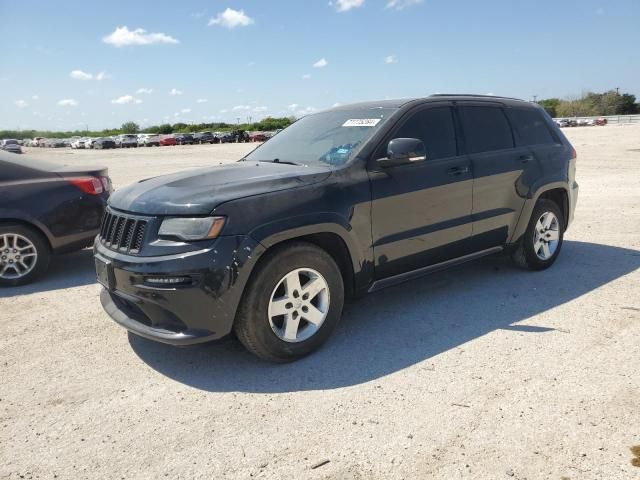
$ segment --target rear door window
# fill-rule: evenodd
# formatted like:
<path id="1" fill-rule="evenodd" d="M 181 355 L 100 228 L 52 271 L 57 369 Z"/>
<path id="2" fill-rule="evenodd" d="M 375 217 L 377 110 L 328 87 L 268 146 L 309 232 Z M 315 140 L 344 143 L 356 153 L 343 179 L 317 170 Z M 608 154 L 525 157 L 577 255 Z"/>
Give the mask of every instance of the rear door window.
<path id="1" fill-rule="evenodd" d="M 449 107 L 436 107 L 425 109 L 417 112 L 410 117 L 396 132 L 393 136 L 395 138 L 416 138 L 422 140 L 425 146 L 427 155 L 427 160 L 436 160 L 442 158 L 453 157 L 457 155 L 456 140 L 452 109 Z M 386 149 L 381 155 L 386 157 Z"/>
<path id="2" fill-rule="evenodd" d="M 469 154 L 509 149 L 514 147 L 513 134 L 507 118 L 502 108 L 491 106 L 460 106 L 459 110 L 461 123 L 463 128 L 467 151 Z"/>
<path id="3" fill-rule="evenodd" d="M 514 108 L 509 111 L 519 135 L 520 142 L 524 145 L 556 144 L 556 142 L 551 133 L 541 112 L 536 109 L 530 108 Z"/>

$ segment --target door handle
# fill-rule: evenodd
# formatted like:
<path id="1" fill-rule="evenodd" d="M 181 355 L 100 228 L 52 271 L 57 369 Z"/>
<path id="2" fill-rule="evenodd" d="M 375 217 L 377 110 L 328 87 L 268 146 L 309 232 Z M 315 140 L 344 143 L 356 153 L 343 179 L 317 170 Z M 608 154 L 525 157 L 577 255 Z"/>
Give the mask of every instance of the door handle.
<path id="1" fill-rule="evenodd" d="M 448 175 L 461 175 L 469 172 L 469 167 L 467 166 L 461 167 L 463 166 L 459 166 L 457 167 L 453 167 L 447 170 Z"/>
<path id="2" fill-rule="evenodd" d="M 520 162 L 523 163 L 528 163 L 534 159 L 533 155 L 527 154 L 529 155 L 521 155 L 519 158 Z"/>

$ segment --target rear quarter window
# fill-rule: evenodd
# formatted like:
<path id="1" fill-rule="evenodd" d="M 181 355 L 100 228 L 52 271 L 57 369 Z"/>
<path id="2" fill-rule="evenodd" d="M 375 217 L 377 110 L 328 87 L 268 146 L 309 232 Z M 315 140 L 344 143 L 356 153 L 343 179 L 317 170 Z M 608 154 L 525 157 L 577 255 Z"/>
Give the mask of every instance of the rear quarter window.
<path id="1" fill-rule="evenodd" d="M 507 118 L 502 108 L 491 106 L 459 106 L 460 118 L 464 133 L 465 140 L 468 153 L 477 153 L 507 149 L 514 147 L 513 135 Z"/>
<path id="2" fill-rule="evenodd" d="M 527 145 L 555 144 L 556 142 L 541 112 L 536 109 L 530 108 L 512 108 L 509 112 L 518 133 L 520 143 Z"/>

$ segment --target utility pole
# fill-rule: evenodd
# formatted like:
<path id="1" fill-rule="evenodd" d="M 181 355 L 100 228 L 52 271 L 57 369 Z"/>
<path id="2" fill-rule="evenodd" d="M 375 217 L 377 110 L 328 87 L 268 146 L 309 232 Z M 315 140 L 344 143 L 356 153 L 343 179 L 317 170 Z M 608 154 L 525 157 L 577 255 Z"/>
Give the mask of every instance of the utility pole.
<path id="1" fill-rule="evenodd" d="M 616 87 L 616 95 L 619 95 L 619 87 Z"/>
<path id="2" fill-rule="evenodd" d="M 536 103 L 537 103 L 537 95 L 533 95 L 533 102 Z"/>

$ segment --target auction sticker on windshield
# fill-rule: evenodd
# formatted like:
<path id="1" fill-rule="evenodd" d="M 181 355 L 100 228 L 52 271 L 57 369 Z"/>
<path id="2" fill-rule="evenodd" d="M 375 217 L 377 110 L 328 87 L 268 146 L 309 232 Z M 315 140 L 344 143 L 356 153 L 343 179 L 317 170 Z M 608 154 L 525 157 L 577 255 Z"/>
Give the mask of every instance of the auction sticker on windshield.
<path id="1" fill-rule="evenodd" d="M 377 125 L 380 121 L 380 119 L 349 119 L 341 126 L 346 127 L 372 127 Z"/>

